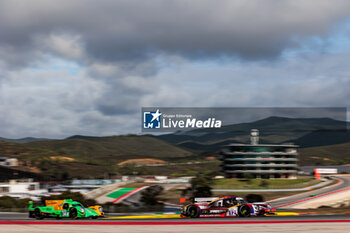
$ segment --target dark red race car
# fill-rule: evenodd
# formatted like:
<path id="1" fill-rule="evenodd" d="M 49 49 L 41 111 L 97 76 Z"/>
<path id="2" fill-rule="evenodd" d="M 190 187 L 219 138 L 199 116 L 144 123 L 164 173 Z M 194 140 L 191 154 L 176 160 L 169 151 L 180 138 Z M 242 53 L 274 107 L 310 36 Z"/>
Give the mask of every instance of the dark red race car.
<path id="1" fill-rule="evenodd" d="M 268 213 L 272 214 L 275 210 L 271 208 L 270 204 L 266 202 L 262 202 L 248 203 L 242 198 L 231 195 L 229 196 L 225 196 L 218 198 L 195 198 L 193 202 L 183 207 L 181 213 L 181 217 L 188 217 L 192 218 L 205 217 L 241 217 L 260 216 L 264 216 Z"/>

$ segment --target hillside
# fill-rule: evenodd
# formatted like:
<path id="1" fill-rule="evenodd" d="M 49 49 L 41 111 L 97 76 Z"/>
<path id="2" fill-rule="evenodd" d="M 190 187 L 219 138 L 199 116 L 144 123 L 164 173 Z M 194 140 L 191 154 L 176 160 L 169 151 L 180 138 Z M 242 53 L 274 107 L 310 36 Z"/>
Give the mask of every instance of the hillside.
<path id="1" fill-rule="evenodd" d="M 305 148 L 300 149 L 300 154 L 299 156 L 300 162 L 299 164 L 303 166 L 310 165 L 337 165 L 350 164 L 350 142 L 346 143 L 326 146 L 313 147 Z"/>
<path id="2" fill-rule="evenodd" d="M 294 143 L 302 147 L 322 146 L 350 142 L 350 131 L 346 131 L 347 122 L 339 121 L 327 118 L 297 118 L 275 117 L 269 117 L 269 118 L 247 123 L 227 125 L 219 129 L 199 129 L 183 132 L 178 132 L 170 134 L 155 136 L 155 137 L 174 144 L 186 149 L 199 152 L 206 151 L 216 152 L 220 150 L 225 143 L 250 143 L 249 135 L 251 129 L 259 129 L 260 133 L 260 143 Z"/>
<path id="3" fill-rule="evenodd" d="M 114 136 L 102 137 L 75 135 L 62 140 L 49 140 L 32 138 L 16 139 L 0 139 L 0 156 L 19 158 L 20 165 L 17 169 L 24 171 L 33 172 L 44 175 L 46 179 L 91 178 L 101 178 L 108 177 L 118 174 L 156 174 L 160 172 L 164 174 L 171 174 L 177 172 L 186 173 L 196 170 L 219 170 L 220 166 L 210 167 L 211 165 L 198 163 L 209 157 L 219 159 L 219 152 L 223 146 L 232 143 L 250 143 L 249 134 L 251 129 L 255 128 L 260 130 L 260 143 L 288 143 L 293 142 L 300 146 L 300 165 L 312 165 L 316 164 L 325 165 L 350 163 L 347 159 L 349 155 L 350 143 L 350 132 L 338 129 L 343 129 L 345 122 L 337 121 L 328 118 L 310 119 L 300 118 L 296 119 L 277 117 L 270 117 L 259 121 L 225 126 L 220 129 L 195 130 L 158 136 L 148 135 L 139 136 L 135 135 Z M 170 169 L 168 165 L 156 166 L 146 166 L 124 162 L 126 161 L 141 161 L 147 163 L 161 160 L 173 164 Z M 213 162 L 220 163 L 217 159 Z"/>
<path id="4" fill-rule="evenodd" d="M 15 169 L 19 167 L 12 167 L 0 166 L 0 182 L 9 180 L 10 179 L 17 179 L 26 178 L 30 177 L 36 180 L 41 180 L 44 178 L 40 174 L 28 171 L 24 171 L 20 169 Z"/>
<path id="5" fill-rule="evenodd" d="M 328 118 L 297 118 L 275 117 L 269 117 L 267 118 L 247 123 L 234 124 L 230 125 L 226 125 L 218 129 L 215 128 L 211 129 L 199 129 L 156 136 L 158 138 L 175 144 L 187 141 L 191 141 L 203 143 L 213 143 L 224 140 L 234 139 L 239 141 L 241 137 L 245 137 L 249 140 L 247 136 L 249 135 L 251 129 L 259 129 L 261 138 L 268 136 L 276 136 L 275 140 L 271 140 L 270 144 L 276 140 L 280 142 L 279 137 L 285 137 L 285 140 L 293 140 L 315 131 L 343 131 L 346 127 L 347 122 L 339 121 Z"/>
<path id="6" fill-rule="evenodd" d="M 52 140 L 50 139 L 44 138 L 40 138 L 28 137 L 16 139 L 12 139 L 0 137 L 0 142 L 4 142 L 17 143 L 24 143 L 37 141 Z"/>
<path id="7" fill-rule="evenodd" d="M 182 148 L 198 153 L 206 154 L 210 153 L 218 155 L 223 146 L 233 143 L 250 143 L 249 134 L 251 129 L 259 129 L 260 133 L 260 144 L 268 144 L 293 143 L 300 146 L 300 165 L 315 165 L 350 164 L 349 158 L 350 156 L 350 130 L 345 130 L 347 122 L 339 121 L 327 118 L 300 118 L 270 117 L 268 118 L 248 123 L 228 125 L 220 129 L 201 129 L 185 132 L 178 132 L 171 134 L 157 136 L 157 137 L 170 142 Z"/>
<path id="8" fill-rule="evenodd" d="M 163 141 L 151 137 L 130 135 L 128 136 L 94 137 L 89 137 L 85 139 L 69 138 L 71 139 L 58 140 L 38 141 L 26 143 L 10 143 L 0 142 L 0 152 L 1 156 L 18 158 L 22 167 L 32 168 L 43 172 L 49 176 L 62 178 L 67 177 L 104 177 L 110 173 L 114 174 L 118 168 L 117 164 L 125 160 L 139 158 L 160 158 L 168 161 L 185 159 L 192 155 L 192 153 Z"/>
<path id="9" fill-rule="evenodd" d="M 301 146 L 302 147 L 312 147 L 330 145 L 341 144 L 345 143 L 350 142 L 350 130 L 344 131 L 325 131 L 319 130 L 321 131 L 315 131 L 307 134 L 295 140 L 294 139 L 294 143 Z"/>
<path id="10" fill-rule="evenodd" d="M 128 159 L 131 155 L 134 159 L 136 157 L 169 158 L 179 158 L 188 156 L 191 154 L 185 150 L 155 138 L 144 136 L 137 136 L 132 135 L 128 136 L 120 136 L 98 137 L 90 137 L 83 139 L 72 138 L 61 140 L 39 141 L 24 144 L 27 146 L 54 151 L 62 155 L 69 155 L 74 158 L 83 160 L 96 158 L 103 159 L 110 159 L 112 158 L 117 160 Z"/>

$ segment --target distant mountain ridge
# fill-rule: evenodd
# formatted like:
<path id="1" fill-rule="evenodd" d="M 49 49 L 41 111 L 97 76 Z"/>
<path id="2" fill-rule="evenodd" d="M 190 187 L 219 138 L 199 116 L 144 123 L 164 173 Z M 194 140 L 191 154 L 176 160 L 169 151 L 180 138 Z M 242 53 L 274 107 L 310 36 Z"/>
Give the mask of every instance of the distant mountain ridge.
<path id="1" fill-rule="evenodd" d="M 10 139 L 0 138 L 0 156 L 19 158 L 20 162 L 19 168 L 30 168 L 38 171 L 49 177 L 66 177 L 67 173 L 71 177 L 83 177 L 87 178 L 104 177 L 106 173 L 115 173 L 120 168 L 116 165 L 123 161 L 131 159 L 160 159 L 172 163 L 194 161 L 203 161 L 207 156 L 219 158 L 219 152 L 223 146 L 232 143 L 250 143 L 250 129 L 260 129 L 260 143 L 288 143 L 292 142 L 300 146 L 301 165 L 345 163 L 350 156 L 348 150 L 350 143 L 350 131 L 342 130 L 347 123 L 326 118 L 299 119 L 275 117 L 270 117 L 258 121 L 224 126 L 220 129 L 200 129 L 163 135 L 127 135 L 99 137 L 95 136 L 74 135 L 65 139 L 55 140 L 43 138 L 34 138 Z M 184 166 L 179 166 L 168 172 L 172 173 Z"/>
<path id="2" fill-rule="evenodd" d="M 262 119 L 251 122 L 225 125 L 220 128 L 204 129 L 197 129 L 190 131 L 184 133 L 187 134 L 203 132 L 227 132 L 236 131 L 234 132 L 250 131 L 250 129 L 255 128 L 260 129 L 261 132 L 272 133 L 270 132 L 297 131 L 304 131 L 327 130 L 341 130 L 346 129 L 348 123 L 344 121 L 341 121 L 329 118 L 292 118 L 272 116 Z"/>
<path id="3" fill-rule="evenodd" d="M 86 140 L 99 138 L 101 137 L 96 136 L 92 136 L 78 135 L 74 135 L 66 138 L 64 139 L 81 139 Z"/>
<path id="4" fill-rule="evenodd" d="M 294 142 L 302 147 L 319 146 L 342 143 L 350 141 L 350 132 L 346 130 L 348 124 L 349 123 L 328 118 L 297 118 L 275 117 L 269 117 L 264 119 L 252 122 L 228 125 L 218 129 L 198 129 L 184 132 L 161 135 L 155 137 L 180 146 L 193 150 L 194 148 L 199 149 L 201 145 L 210 145 L 211 150 L 218 150 L 224 141 L 231 142 L 249 143 L 249 135 L 251 129 L 258 129 L 260 133 L 260 143 L 287 143 Z M 332 140 L 327 140 L 328 135 L 332 137 Z M 207 149 L 207 146 L 202 147 Z"/>
<path id="5" fill-rule="evenodd" d="M 15 139 L 12 139 L 8 138 L 0 137 L 0 142 L 18 143 L 26 143 L 40 141 L 58 140 L 63 140 L 61 139 L 53 139 L 45 138 L 27 137 Z M 90 139 L 99 138 L 96 136 L 90 136 L 78 135 L 74 135 L 66 138 L 64 139 Z"/>
<path id="6" fill-rule="evenodd" d="M 191 131 L 156 136 L 156 137 L 174 144 L 180 147 L 198 153 L 209 154 L 211 153 L 216 154 L 226 145 L 233 143 L 250 143 L 250 133 L 251 129 L 258 129 L 260 133 L 260 138 L 259 143 L 264 144 L 270 144 L 293 143 L 300 146 L 299 153 L 300 165 L 327 165 L 350 164 L 350 136 L 349 123 L 326 118 L 314 118 L 308 119 L 302 118 L 296 119 L 292 118 L 270 117 L 259 121 L 224 126 L 220 129 L 214 129 L 206 130 L 198 129 Z"/>
<path id="7" fill-rule="evenodd" d="M 11 139 L 0 137 L 0 142 L 18 143 L 25 143 L 39 141 L 53 140 L 54 139 L 43 138 L 27 137 L 16 139 Z"/>
<path id="8" fill-rule="evenodd" d="M 330 132 L 340 132 L 350 126 L 350 122 L 340 121 L 329 118 L 292 118 L 271 116 L 263 119 L 251 122 L 225 125 L 220 128 L 198 129 L 188 131 L 184 131 L 160 135 L 154 135 L 150 134 L 144 136 L 149 136 L 164 140 L 170 143 L 175 144 L 193 141 L 203 143 L 215 143 L 219 141 L 230 140 L 233 138 L 249 135 L 251 129 L 257 129 L 260 131 L 260 135 L 262 139 L 266 136 L 273 135 L 277 135 L 282 136 L 288 134 L 293 136 L 291 137 L 296 139 L 302 136 L 304 136 L 310 133 L 317 134 L 318 131 L 323 133 L 327 131 Z M 26 143 L 30 142 L 54 140 L 68 140 L 72 139 L 93 140 L 106 137 L 112 137 L 110 136 L 100 136 L 78 135 L 73 135 L 63 139 L 54 139 L 42 138 L 28 137 L 16 139 L 11 139 L 0 137 L 0 142 Z M 118 135 L 122 137 L 127 135 Z M 343 141 L 340 138 L 338 140 Z M 348 139 L 342 139 L 346 141 Z"/>

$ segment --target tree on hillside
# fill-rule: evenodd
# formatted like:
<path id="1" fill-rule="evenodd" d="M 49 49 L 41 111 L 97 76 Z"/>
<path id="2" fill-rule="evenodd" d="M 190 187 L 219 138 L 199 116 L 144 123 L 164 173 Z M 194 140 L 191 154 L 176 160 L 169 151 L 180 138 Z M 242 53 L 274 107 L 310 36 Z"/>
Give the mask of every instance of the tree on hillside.
<path id="1" fill-rule="evenodd" d="M 125 164 L 120 166 L 116 168 L 117 173 L 119 173 L 121 175 L 138 175 L 139 173 L 137 166 L 133 163 L 127 163 Z"/>
<path id="2" fill-rule="evenodd" d="M 246 197 L 246 201 L 250 203 L 257 202 L 263 202 L 264 200 L 263 196 L 258 194 L 248 194 Z"/>
<path id="3" fill-rule="evenodd" d="M 28 206 L 28 202 L 32 200 L 28 198 L 20 199 L 16 199 L 12 197 L 8 196 L 3 196 L 1 197 L 0 198 L 0 209 L 5 209 L 22 208 L 27 208 Z"/>
<path id="4" fill-rule="evenodd" d="M 159 202 L 159 197 L 158 197 L 163 191 L 164 190 L 162 186 L 158 185 L 152 185 L 141 192 L 141 196 L 142 194 L 140 201 L 146 206 L 156 206 L 163 205 L 163 204 Z"/>
<path id="5" fill-rule="evenodd" d="M 212 195 L 211 188 L 214 182 L 213 177 L 214 179 L 214 175 L 212 172 L 209 172 L 205 173 L 199 173 L 193 178 L 191 180 L 192 195 L 195 197 L 209 197 Z"/>

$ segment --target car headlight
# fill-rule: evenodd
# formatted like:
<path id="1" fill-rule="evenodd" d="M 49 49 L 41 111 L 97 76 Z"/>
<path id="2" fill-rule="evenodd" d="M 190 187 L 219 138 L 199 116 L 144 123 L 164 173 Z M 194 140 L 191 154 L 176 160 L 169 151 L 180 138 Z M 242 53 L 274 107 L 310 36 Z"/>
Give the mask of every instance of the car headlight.
<path id="1" fill-rule="evenodd" d="M 99 207 L 99 211 L 102 213 L 103 212 L 103 208 L 101 207 Z"/>
<path id="2" fill-rule="evenodd" d="M 85 213 L 85 209 L 81 208 L 80 211 L 83 213 Z"/>

